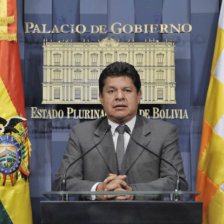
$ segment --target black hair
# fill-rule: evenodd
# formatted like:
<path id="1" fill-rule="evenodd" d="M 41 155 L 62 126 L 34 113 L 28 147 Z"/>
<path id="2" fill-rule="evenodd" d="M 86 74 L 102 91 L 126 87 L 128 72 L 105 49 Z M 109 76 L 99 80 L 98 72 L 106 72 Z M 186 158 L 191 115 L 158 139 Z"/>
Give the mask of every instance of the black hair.
<path id="1" fill-rule="evenodd" d="M 110 64 L 104 69 L 100 75 L 99 80 L 99 90 L 102 95 L 103 91 L 103 88 L 105 84 L 105 81 L 107 77 L 113 77 L 118 76 L 116 77 L 123 76 L 127 76 L 132 79 L 134 85 L 135 85 L 138 94 L 141 88 L 141 82 L 140 77 L 137 71 L 134 66 L 128 63 L 124 62 L 115 62 L 111 64 Z"/>

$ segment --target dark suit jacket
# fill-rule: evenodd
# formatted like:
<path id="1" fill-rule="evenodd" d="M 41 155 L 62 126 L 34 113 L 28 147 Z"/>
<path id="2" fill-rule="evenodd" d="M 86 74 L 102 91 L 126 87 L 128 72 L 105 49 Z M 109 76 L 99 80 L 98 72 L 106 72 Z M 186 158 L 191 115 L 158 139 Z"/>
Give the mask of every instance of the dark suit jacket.
<path id="1" fill-rule="evenodd" d="M 127 175 L 127 182 L 133 189 L 138 191 L 163 190 L 174 190 L 176 181 L 176 171 L 169 165 L 141 147 L 137 145 L 130 139 L 123 161 L 121 173 Z M 101 182 L 111 173 L 117 174 L 118 173 L 114 146 L 111 131 L 108 131 L 102 142 L 82 159 L 69 168 L 67 174 L 67 190 L 72 191 L 89 191 L 96 182 Z M 169 123 L 157 120 L 151 120 L 141 116 L 137 116 L 136 123 L 132 135 L 136 140 L 154 152 L 172 163 L 179 171 L 181 181 L 179 186 L 183 190 L 187 190 L 187 184 L 185 177 L 181 155 L 179 150 L 177 130 L 175 126 Z M 106 118 L 102 118 L 97 120 L 80 123 L 73 127 L 67 145 L 60 168 L 57 174 L 53 189 L 60 190 L 61 181 L 64 173 L 69 164 L 82 154 L 84 153 L 100 140 L 105 132 L 108 122 Z"/>

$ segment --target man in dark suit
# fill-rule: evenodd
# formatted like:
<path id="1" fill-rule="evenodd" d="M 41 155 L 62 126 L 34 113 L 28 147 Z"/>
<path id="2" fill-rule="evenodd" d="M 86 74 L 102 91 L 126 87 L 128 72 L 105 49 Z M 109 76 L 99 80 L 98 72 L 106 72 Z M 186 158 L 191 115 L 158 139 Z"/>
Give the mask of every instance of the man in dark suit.
<path id="1" fill-rule="evenodd" d="M 102 72 L 99 79 L 100 100 L 107 115 L 107 118 L 103 118 L 93 121 L 84 122 L 74 126 L 71 132 L 60 168 L 55 180 L 54 189 L 59 190 L 61 185 L 62 177 L 67 167 L 77 158 L 88 150 L 92 146 L 101 140 L 100 145 L 98 145 L 81 159 L 68 169 L 67 176 L 67 190 L 74 191 L 150 191 L 175 190 L 177 177 L 175 169 L 171 165 L 164 161 L 164 159 L 171 163 L 178 171 L 180 178 L 180 189 L 187 190 L 187 183 L 185 178 L 181 155 L 179 150 L 177 130 L 175 126 L 167 122 L 156 120 L 151 120 L 138 115 L 137 114 L 141 96 L 141 83 L 139 75 L 135 68 L 130 64 L 122 62 L 115 62 L 106 67 Z M 128 195 L 126 196 L 98 196 L 99 199 L 133 200 L 133 196 Z M 146 148 L 153 152 L 149 152 Z M 158 155 L 157 157 L 153 153 Z"/>

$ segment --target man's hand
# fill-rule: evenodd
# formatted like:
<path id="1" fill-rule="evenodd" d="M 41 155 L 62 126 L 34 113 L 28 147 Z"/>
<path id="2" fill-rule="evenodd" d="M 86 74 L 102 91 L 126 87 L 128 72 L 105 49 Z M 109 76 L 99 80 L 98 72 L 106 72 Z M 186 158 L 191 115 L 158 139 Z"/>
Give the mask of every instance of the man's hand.
<path id="1" fill-rule="evenodd" d="M 97 186 L 96 191 L 105 191 L 106 183 L 102 182 L 103 183 L 99 183 Z M 97 195 L 97 198 L 101 200 L 106 200 L 106 196 L 104 195 Z"/>
<path id="2" fill-rule="evenodd" d="M 122 175 L 110 174 L 109 175 L 104 181 L 104 182 L 106 185 L 104 189 L 106 191 L 132 191 L 132 189 L 125 181 L 127 177 L 126 175 Z M 116 200 L 133 200 L 134 196 L 132 195 L 117 196 L 115 195 L 106 195 L 105 197 L 104 195 L 104 200 L 106 199 L 110 199 L 114 198 Z"/>
<path id="3" fill-rule="evenodd" d="M 109 174 L 109 176 L 101 183 L 97 185 L 96 191 L 113 191 L 117 189 L 115 188 L 121 188 L 121 185 L 125 186 L 127 185 L 125 181 L 122 181 L 126 179 L 126 177 L 125 175 L 121 176 L 122 175 L 118 176 L 115 174 Z M 106 200 L 111 199 L 117 197 L 114 195 L 98 195 L 97 198 L 102 200 Z"/>
<path id="4" fill-rule="evenodd" d="M 134 195 L 118 195 L 120 196 L 116 196 L 115 199 L 116 200 L 133 200 L 134 199 Z M 125 190 L 122 188 L 118 188 L 114 191 L 132 191 L 132 188 L 128 186 L 127 190 Z"/>
<path id="5" fill-rule="evenodd" d="M 116 179 L 125 180 L 126 180 L 127 176 L 125 175 L 118 175 L 110 173 L 108 177 L 104 180 L 104 183 L 108 184 L 110 182 Z"/>
<path id="6" fill-rule="evenodd" d="M 126 182 L 125 181 L 127 177 L 126 175 L 119 175 L 113 174 L 109 174 L 109 175 L 104 181 L 105 185 L 106 183 L 105 191 L 114 191 L 118 188 L 122 188 L 124 189 L 128 186 Z"/>

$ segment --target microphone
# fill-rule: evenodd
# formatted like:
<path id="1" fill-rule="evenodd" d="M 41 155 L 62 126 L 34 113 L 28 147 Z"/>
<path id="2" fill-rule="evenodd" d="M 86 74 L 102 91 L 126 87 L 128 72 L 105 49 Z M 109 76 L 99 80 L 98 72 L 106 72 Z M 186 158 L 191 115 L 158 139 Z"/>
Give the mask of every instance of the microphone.
<path id="1" fill-rule="evenodd" d="M 62 191 L 66 191 L 66 181 L 67 173 L 70 167 L 76 163 L 78 161 L 83 158 L 91 151 L 100 144 L 103 140 L 108 131 L 112 128 L 111 127 L 109 124 L 106 128 L 102 138 L 93 146 L 90 148 L 84 153 L 80 156 L 67 166 L 67 167 L 64 173 L 61 185 L 61 189 Z"/>
<path id="2" fill-rule="evenodd" d="M 179 173 L 177 169 L 172 163 L 167 160 L 163 158 L 159 155 L 154 152 L 146 147 L 140 143 L 136 141 L 130 132 L 130 130 L 128 127 L 125 131 L 129 134 L 130 137 L 136 144 L 152 154 L 172 167 L 176 172 L 176 184 L 174 192 L 175 190 L 175 192 L 179 191 L 180 179 Z M 176 200 L 178 200 L 178 198 L 173 199 Z M 177 198 L 177 195 L 176 196 Z"/>

